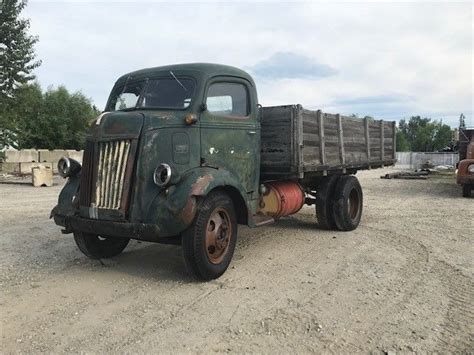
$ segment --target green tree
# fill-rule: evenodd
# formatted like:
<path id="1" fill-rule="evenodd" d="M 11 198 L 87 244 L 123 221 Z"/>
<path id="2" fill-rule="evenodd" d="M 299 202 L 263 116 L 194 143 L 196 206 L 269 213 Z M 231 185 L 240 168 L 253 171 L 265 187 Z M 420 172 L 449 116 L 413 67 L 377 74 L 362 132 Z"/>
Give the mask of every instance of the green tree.
<path id="1" fill-rule="evenodd" d="M 406 137 L 404 133 L 399 130 L 397 130 L 396 135 L 396 150 L 400 152 L 403 152 L 410 151 L 410 146 Z"/>
<path id="2" fill-rule="evenodd" d="M 26 108 L 21 112 L 23 119 L 19 120 L 21 129 L 18 138 L 20 148 L 66 149 L 82 149 L 84 144 L 89 122 L 99 114 L 89 99 L 79 92 L 70 94 L 64 86 L 61 86 L 56 89 L 50 87 L 41 97 L 41 101 L 33 107 Z M 33 103 L 33 92 L 37 89 L 30 87 L 25 89 L 26 103 Z M 19 99 L 23 96 L 19 94 Z"/>
<path id="3" fill-rule="evenodd" d="M 15 91 L 20 85 L 25 84 L 34 79 L 33 70 L 41 64 L 41 61 L 35 61 L 36 56 L 34 50 L 34 44 L 38 41 L 38 37 L 29 35 L 28 32 L 30 25 L 29 19 L 25 19 L 19 18 L 21 11 L 26 7 L 27 1 L 11 0 L 3 0 L 0 4 L 0 95 L 13 96 Z"/>
<path id="4" fill-rule="evenodd" d="M 442 123 L 442 121 L 433 121 L 429 118 L 422 118 L 419 116 L 412 116 L 407 123 L 405 120 L 400 120 L 399 125 L 400 138 L 397 136 L 397 144 L 399 139 L 402 146 L 404 144 L 402 140 L 406 140 L 411 151 L 415 151 L 426 152 L 439 150 L 451 144 L 452 140 L 452 132 L 450 127 Z"/>
<path id="5" fill-rule="evenodd" d="M 16 148 L 21 148 L 24 141 L 28 139 L 30 133 L 26 128 L 26 124 L 29 122 L 35 122 L 38 118 L 38 113 L 41 109 L 43 101 L 42 92 L 39 83 L 35 82 L 32 84 L 21 85 L 16 91 L 14 97 L 9 100 L 9 104 L 6 109 L 7 113 L 6 115 L 11 123 L 14 127 L 14 139 L 13 141 Z"/>
<path id="6" fill-rule="evenodd" d="M 9 145 L 15 145 L 18 132 L 16 119 L 13 108 L 16 104 L 15 96 L 18 89 L 23 85 L 34 79 L 33 70 L 41 64 L 40 60 L 35 62 L 34 44 L 38 41 L 37 37 L 28 34 L 30 23 L 28 19 L 19 18 L 21 11 L 26 7 L 27 1 L 11 0 L 0 0 L 0 148 Z"/>
<path id="7" fill-rule="evenodd" d="M 441 119 L 440 121 L 435 123 L 436 127 L 435 132 L 433 146 L 433 150 L 439 150 L 453 143 L 453 130 L 447 125 L 442 123 Z"/>

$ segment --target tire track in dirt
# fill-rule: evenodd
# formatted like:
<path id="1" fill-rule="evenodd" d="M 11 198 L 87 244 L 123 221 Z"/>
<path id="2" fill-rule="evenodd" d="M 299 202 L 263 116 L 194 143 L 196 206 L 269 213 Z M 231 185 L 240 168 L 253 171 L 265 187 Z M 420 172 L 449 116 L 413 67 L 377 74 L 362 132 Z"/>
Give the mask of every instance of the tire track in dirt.
<path id="1" fill-rule="evenodd" d="M 398 275 L 403 276 L 390 283 L 390 289 L 397 289 L 410 290 L 410 293 L 403 293 L 396 297 L 386 298 L 379 301 L 375 299 L 370 300 L 373 305 L 371 314 L 367 314 L 364 322 L 368 324 L 364 331 L 364 335 L 370 343 L 374 344 L 380 351 L 382 344 L 377 343 L 385 331 L 383 325 L 392 314 L 397 314 L 403 310 L 407 301 L 417 292 L 420 286 L 418 278 L 419 273 L 426 264 L 427 256 L 426 250 L 421 253 L 412 251 L 406 255 L 407 259 L 404 266 L 399 270 Z M 361 351 L 365 348 L 360 343 L 360 334 L 346 334 L 340 344 L 329 344 L 328 348 L 332 351 Z M 311 296 L 298 301 L 304 304 L 314 304 L 317 300 L 317 296 Z M 336 278 L 328 281 L 320 285 L 321 288 L 330 289 L 331 285 L 337 283 L 338 275 Z M 348 329 L 355 325 L 352 321 L 344 325 Z M 364 305 L 355 306 L 355 310 L 361 309 Z M 383 243 L 386 239 L 384 234 L 384 238 L 376 241 Z M 397 248 L 405 253 L 407 248 Z M 335 275 L 341 274 L 340 269 Z"/>
<path id="2" fill-rule="evenodd" d="M 431 256 L 425 245 L 418 241 L 402 233 L 394 233 L 389 230 L 372 227 L 367 227 L 384 233 L 384 237 L 387 236 L 386 240 L 392 243 L 394 247 L 407 252 L 413 255 L 413 260 L 417 263 L 408 265 L 401 273 L 403 275 L 410 275 L 410 286 L 414 288 L 411 293 L 406 295 L 403 299 L 394 306 L 384 309 L 385 313 L 388 311 L 395 311 L 403 308 L 403 303 L 407 301 L 420 289 L 421 285 L 418 274 L 424 271 L 434 273 L 444 286 L 447 298 L 449 303 L 447 312 L 444 317 L 445 321 L 440 332 L 433 332 L 438 341 L 438 351 L 467 353 L 473 351 L 474 347 L 473 333 L 474 317 L 474 306 L 473 302 L 474 290 L 474 285 L 471 279 L 467 276 L 463 274 L 457 269 L 444 261 L 436 259 Z M 381 332 L 372 327 L 372 337 L 380 336 Z M 426 296 L 421 293 L 420 296 Z"/>
<path id="3" fill-rule="evenodd" d="M 442 276 L 442 280 L 445 286 L 448 290 L 448 296 L 449 300 L 448 309 L 445 319 L 447 320 L 443 325 L 438 337 L 441 351 L 466 353 L 470 353 L 474 351 L 474 285 L 473 281 L 461 273 L 459 270 L 445 262 L 437 260 L 433 268 L 437 274 Z"/>

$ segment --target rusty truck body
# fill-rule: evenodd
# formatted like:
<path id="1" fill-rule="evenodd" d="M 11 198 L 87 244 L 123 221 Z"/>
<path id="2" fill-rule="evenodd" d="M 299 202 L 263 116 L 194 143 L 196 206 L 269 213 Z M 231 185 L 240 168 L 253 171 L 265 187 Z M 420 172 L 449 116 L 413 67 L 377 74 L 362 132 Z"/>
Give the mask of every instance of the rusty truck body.
<path id="1" fill-rule="evenodd" d="M 255 83 L 249 74 L 237 68 L 215 64 L 197 63 L 176 65 L 139 70 L 120 77 L 113 87 L 104 112 L 93 122 L 86 143 L 82 166 L 74 160 L 65 158 L 58 163 L 59 172 L 67 181 L 52 212 L 56 224 L 64 227 L 63 233 L 73 233 L 77 246 L 87 256 L 98 259 L 112 257 L 123 251 L 130 239 L 182 245 L 186 267 L 198 278 L 206 280 L 217 278 L 224 273 L 231 261 L 237 238 L 237 224 L 255 227 L 267 224 L 299 211 L 304 204 L 314 205 L 319 228 L 347 231 L 357 228 L 362 214 L 362 189 L 354 174 L 359 170 L 393 165 L 395 161 L 395 123 L 335 115 L 316 110 L 308 110 L 299 105 L 264 107 L 259 106 Z"/>
<path id="2" fill-rule="evenodd" d="M 462 193 L 463 197 L 470 197 L 473 189 L 474 189 L 474 128 L 470 129 L 460 128 L 459 133 L 459 162 L 457 168 L 457 183 L 462 186 Z"/>

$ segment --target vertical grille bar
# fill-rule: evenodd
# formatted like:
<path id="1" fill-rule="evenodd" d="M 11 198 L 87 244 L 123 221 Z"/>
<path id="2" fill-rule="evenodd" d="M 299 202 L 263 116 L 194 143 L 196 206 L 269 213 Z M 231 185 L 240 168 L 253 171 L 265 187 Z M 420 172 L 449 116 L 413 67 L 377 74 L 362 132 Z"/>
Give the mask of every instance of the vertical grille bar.
<path id="1" fill-rule="evenodd" d="M 124 160 L 128 155 L 128 151 L 124 151 L 126 146 L 129 147 L 122 141 L 120 141 L 119 144 L 118 148 L 117 161 L 117 171 L 122 171 L 124 167 L 126 162 Z M 121 191 L 122 191 L 121 187 L 123 183 L 123 178 L 122 180 L 124 174 L 116 174 L 115 180 L 114 181 L 114 185 L 116 189 L 116 193 L 113 200 L 113 204 L 114 208 L 118 208 L 120 207 L 119 203 L 120 201 Z"/>
<path id="2" fill-rule="evenodd" d="M 81 175 L 80 187 L 79 200 L 81 205 L 85 206 L 89 206 L 91 202 L 91 193 L 93 170 L 94 145 L 94 143 L 87 141 L 83 156 L 83 163 Z"/>
<path id="3" fill-rule="evenodd" d="M 116 204 L 116 208 L 120 208 L 121 203 L 121 199 L 123 192 L 123 186 L 125 178 L 125 172 L 128 158 L 130 151 L 131 146 L 131 142 L 130 141 L 128 142 L 124 142 L 122 149 L 122 155 L 120 161 L 121 161 L 120 166 L 120 171 L 124 172 L 119 175 L 118 184 L 118 190 Z"/>

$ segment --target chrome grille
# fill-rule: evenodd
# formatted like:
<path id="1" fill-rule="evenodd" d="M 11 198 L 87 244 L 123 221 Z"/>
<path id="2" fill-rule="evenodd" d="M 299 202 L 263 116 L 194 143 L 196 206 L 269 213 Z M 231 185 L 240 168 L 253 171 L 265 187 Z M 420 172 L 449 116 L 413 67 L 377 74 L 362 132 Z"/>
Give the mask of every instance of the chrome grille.
<path id="1" fill-rule="evenodd" d="M 107 209 L 120 209 L 122 200 L 124 180 L 127 168 L 127 163 L 130 152 L 131 144 L 131 140 L 118 140 L 120 141 L 98 142 L 98 149 L 99 151 L 97 177 L 95 187 L 95 207 Z"/>

